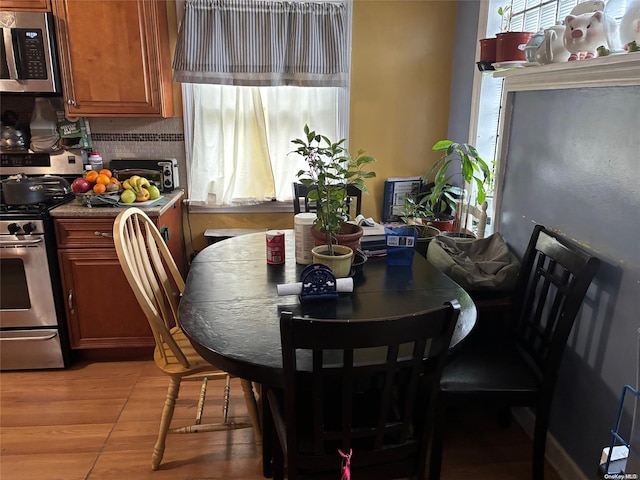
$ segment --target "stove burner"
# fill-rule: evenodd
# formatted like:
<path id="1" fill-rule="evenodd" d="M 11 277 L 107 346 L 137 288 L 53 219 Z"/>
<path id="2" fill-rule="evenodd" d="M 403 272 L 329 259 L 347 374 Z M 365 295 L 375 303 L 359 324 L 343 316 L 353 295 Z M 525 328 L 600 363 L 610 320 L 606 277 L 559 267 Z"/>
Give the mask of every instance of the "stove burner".
<path id="1" fill-rule="evenodd" d="M 36 215 L 41 216 L 45 215 L 49 211 L 54 208 L 69 202 L 74 199 L 74 194 L 72 193 L 65 196 L 52 198 L 47 201 L 36 204 L 26 205 L 16 205 L 0 204 L 0 216 Z"/>

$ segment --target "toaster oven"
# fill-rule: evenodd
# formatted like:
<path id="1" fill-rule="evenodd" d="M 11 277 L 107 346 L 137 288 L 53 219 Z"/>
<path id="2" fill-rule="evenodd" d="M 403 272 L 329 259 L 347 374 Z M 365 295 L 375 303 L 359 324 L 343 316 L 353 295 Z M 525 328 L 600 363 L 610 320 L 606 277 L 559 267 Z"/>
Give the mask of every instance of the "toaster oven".
<path id="1" fill-rule="evenodd" d="M 176 158 L 166 158 L 162 159 L 112 159 L 109 164 L 109 167 L 117 177 L 121 180 L 128 178 L 133 175 L 139 175 L 147 178 L 157 184 L 162 192 L 170 192 L 179 187 L 178 165 Z"/>

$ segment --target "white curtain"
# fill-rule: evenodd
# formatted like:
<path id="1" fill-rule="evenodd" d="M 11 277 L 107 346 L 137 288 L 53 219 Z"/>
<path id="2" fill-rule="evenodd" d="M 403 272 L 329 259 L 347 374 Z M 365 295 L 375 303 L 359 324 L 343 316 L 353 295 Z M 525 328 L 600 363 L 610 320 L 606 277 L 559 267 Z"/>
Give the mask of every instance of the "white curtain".
<path id="1" fill-rule="evenodd" d="M 345 104 L 349 103 L 347 89 L 331 87 L 239 87 L 223 85 L 183 84 L 185 116 L 193 120 L 184 122 L 188 140 L 192 136 L 192 148 L 187 157 L 189 166 L 188 182 L 189 196 L 191 204 L 224 205 L 244 205 L 272 200 L 287 201 L 292 199 L 292 183 L 297 172 L 305 167 L 305 161 L 290 153 L 294 148 L 291 139 L 302 137 L 304 124 L 336 141 L 345 136 Z"/>
<path id="2" fill-rule="evenodd" d="M 304 167 L 303 161 L 287 154 L 293 150 L 292 139 L 302 137 L 305 124 L 336 141 L 347 137 L 351 38 L 351 0 L 333 1 L 249 0 L 187 0 L 178 36 L 174 61 L 174 79 L 183 83 L 185 142 L 187 152 L 189 200 L 193 204 L 224 205 L 250 204 L 275 199 L 281 201 L 291 200 L 295 174 Z"/>

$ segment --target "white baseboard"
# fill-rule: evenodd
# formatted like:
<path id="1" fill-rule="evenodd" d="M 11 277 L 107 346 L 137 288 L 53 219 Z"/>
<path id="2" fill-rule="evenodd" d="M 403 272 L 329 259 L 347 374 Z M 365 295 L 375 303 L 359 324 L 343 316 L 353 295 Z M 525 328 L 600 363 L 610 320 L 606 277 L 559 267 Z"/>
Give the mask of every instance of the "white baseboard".
<path id="1" fill-rule="evenodd" d="M 548 433 L 547 437 L 545 457 L 558 473 L 563 480 L 590 480 L 568 454 L 565 450 L 552 434 Z M 513 416 L 529 437 L 533 437 L 535 418 L 533 411 L 526 407 L 511 408 Z"/>

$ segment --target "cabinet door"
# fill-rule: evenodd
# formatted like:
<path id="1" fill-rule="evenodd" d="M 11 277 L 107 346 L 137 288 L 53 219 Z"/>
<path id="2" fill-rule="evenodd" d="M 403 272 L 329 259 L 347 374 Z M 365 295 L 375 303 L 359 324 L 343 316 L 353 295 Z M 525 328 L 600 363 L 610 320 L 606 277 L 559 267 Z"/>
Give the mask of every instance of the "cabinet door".
<path id="1" fill-rule="evenodd" d="M 167 13 L 165 0 L 121 0 L 99 1 L 73 0 L 53 0 L 53 10 L 56 20 L 56 28 L 66 111 L 69 116 L 138 117 L 168 117 L 173 115 L 173 106 Z"/>
<path id="2" fill-rule="evenodd" d="M 23 11 L 42 12 L 46 12 L 51 11 L 49 0 L 3 0 L 1 5 L 0 10 L 13 11 Z"/>
<path id="3" fill-rule="evenodd" d="M 126 279 L 118 260 L 115 250 L 107 249 L 75 249 L 73 250 L 60 250 L 59 255 L 71 347 L 77 349 L 148 347 L 155 345 L 150 327 Z"/>

